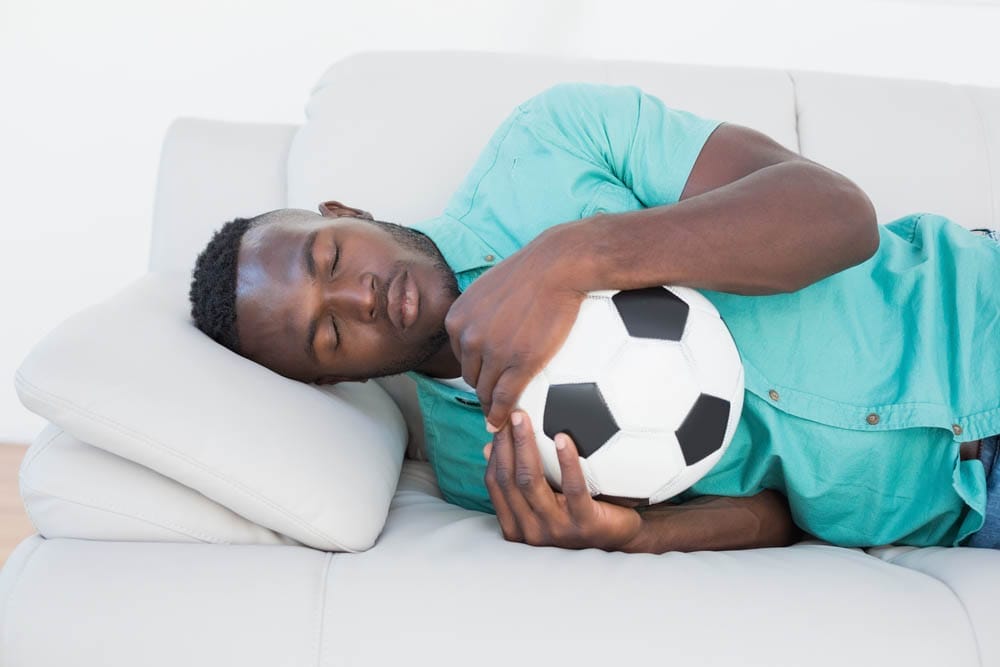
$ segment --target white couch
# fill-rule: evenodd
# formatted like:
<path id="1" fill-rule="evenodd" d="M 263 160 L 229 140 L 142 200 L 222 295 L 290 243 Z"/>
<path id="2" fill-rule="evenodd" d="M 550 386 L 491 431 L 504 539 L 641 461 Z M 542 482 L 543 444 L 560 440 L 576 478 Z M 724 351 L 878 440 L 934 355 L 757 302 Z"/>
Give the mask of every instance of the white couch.
<path id="1" fill-rule="evenodd" d="M 941 213 L 968 227 L 1000 227 L 1000 89 L 819 73 L 446 51 L 362 53 L 335 63 L 314 90 L 303 127 L 183 119 L 173 123 L 163 146 L 148 275 L 99 307 L 73 317 L 35 348 L 14 379 L 23 403 L 50 420 L 28 451 L 19 477 L 25 506 L 39 533 L 20 544 L 0 573 L 0 663 L 3 667 L 237 665 L 242 667 L 332 665 L 680 664 L 715 665 L 1000 665 L 1000 635 L 992 624 L 1000 598 L 1000 553 L 990 550 L 888 546 L 862 550 L 809 541 L 788 548 L 656 555 L 533 547 L 504 541 L 495 517 L 445 504 L 422 452 L 422 427 L 410 380 L 397 376 L 331 393 L 290 381 L 282 407 L 290 416 L 302 401 L 328 401 L 333 426 L 355 418 L 352 442 L 323 449 L 304 443 L 291 462 L 274 455 L 259 431 L 282 421 L 255 422 L 246 450 L 230 446 L 214 415 L 238 408 L 224 396 L 196 415 L 160 358 L 102 362 L 98 345 L 140 345 L 172 325 L 184 339 L 187 276 L 198 252 L 223 221 L 285 206 L 309 208 L 330 197 L 403 224 L 438 214 L 498 123 L 520 102 L 556 82 L 573 80 L 636 85 L 676 107 L 760 129 L 785 146 L 849 176 L 870 194 L 883 223 L 917 210 Z M 214 393 L 268 386 L 268 371 L 210 343 L 227 367 Z M 120 366 L 149 363 L 159 370 L 141 386 L 122 382 Z M 290 450 L 309 439 L 300 429 Z M 144 429 L 167 413 L 169 423 Z M 115 330 L 98 328 L 117 316 Z"/>

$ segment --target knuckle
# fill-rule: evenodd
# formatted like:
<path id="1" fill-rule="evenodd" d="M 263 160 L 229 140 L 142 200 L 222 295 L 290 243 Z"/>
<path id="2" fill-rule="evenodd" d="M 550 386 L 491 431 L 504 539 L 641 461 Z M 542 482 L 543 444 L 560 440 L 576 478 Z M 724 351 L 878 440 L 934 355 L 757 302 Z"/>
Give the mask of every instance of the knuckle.
<path id="1" fill-rule="evenodd" d="M 507 357 L 511 366 L 521 366 L 527 361 L 530 356 L 530 351 L 523 349 L 513 349 L 508 353 Z"/>
<path id="2" fill-rule="evenodd" d="M 496 484 L 502 489 L 510 489 L 512 476 L 509 469 L 504 467 L 498 467 L 495 471 Z"/>
<path id="3" fill-rule="evenodd" d="M 481 349 L 483 342 L 483 337 L 477 332 L 467 328 L 460 336 L 461 344 L 463 349 L 476 350 Z"/>
<path id="4" fill-rule="evenodd" d="M 504 537 L 507 541 L 518 542 L 524 542 L 524 537 L 517 527 L 508 523 L 500 525 Z"/>
<path id="5" fill-rule="evenodd" d="M 535 478 L 533 473 L 528 470 L 520 470 L 515 476 L 515 482 L 518 488 L 523 489 L 528 489 L 534 484 Z"/>
<path id="6" fill-rule="evenodd" d="M 505 408 L 513 402 L 513 397 L 512 392 L 507 386 L 498 386 L 493 392 L 492 398 L 495 405 L 500 406 Z"/>
<path id="7" fill-rule="evenodd" d="M 534 531 L 532 531 L 525 534 L 525 538 L 524 541 L 528 544 L 532 546 L 544 546 L 548 543 L 544 536 Z"/>
<path id="8" fill-rule="evenodd" d="M 561 526 L 554 528 L 551 530 L 553 541 L 560 546 L 566 546 L 575 543 L 576 535 L 564 527 Z"/>

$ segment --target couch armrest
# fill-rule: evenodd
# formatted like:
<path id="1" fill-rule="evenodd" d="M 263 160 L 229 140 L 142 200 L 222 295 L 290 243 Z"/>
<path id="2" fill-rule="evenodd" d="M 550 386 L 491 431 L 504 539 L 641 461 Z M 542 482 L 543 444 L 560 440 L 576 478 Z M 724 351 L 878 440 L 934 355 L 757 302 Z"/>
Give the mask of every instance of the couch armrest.
<path id="1" fill-rule="evenodd" d="M 149 263 L 149 270 L 191 270 L 197 255 L 218 228 L 236 216 L 247 217 L 286 206 L 286 161 L 290 144 L 298 127 L 293 125 L 236 123 L 182 117 L 171 124 L 164 140 L 159 169 Z"/>

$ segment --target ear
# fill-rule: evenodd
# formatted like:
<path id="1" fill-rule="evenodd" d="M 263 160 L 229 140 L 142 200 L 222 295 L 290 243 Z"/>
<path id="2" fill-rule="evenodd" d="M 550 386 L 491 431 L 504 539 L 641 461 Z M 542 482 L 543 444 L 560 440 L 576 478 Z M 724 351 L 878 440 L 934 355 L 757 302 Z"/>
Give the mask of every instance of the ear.
<path id="1" fill-rule="evenodd" d="M 344 216 L 360 218 L 364 218 L 370 220 L 374 220 L 372 214 L 366 211 L 347 206 L 336 200 L 329 200 L 319 204 L 318 209 L 322 216 L 334 218 Z"/>
<path id="2" fill-rule="evenodd" d="M 368 381 L 368 378 L 359 380 L 340 376 L 323 376 L 313 383 L 317 385 L 334 385 L 343 382 L 359 382 L 363 383 Z"/>

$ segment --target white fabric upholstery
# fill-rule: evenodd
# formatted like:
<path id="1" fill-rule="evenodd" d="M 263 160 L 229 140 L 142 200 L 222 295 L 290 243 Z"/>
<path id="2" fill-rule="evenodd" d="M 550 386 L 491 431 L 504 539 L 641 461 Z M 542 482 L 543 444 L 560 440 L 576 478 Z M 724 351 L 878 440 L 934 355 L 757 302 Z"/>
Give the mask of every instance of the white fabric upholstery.
<path id="1" fill-rule="evenodd" d="M 332 465 L 306 456 L 280 462 L 262 447 L 223 446 L 206 436 L 206 452 L 169 440 L 186 457 L 212 457 L 209 466 L 189 465 L 86 418 L 84 411 L 107 400 L 105 380 L 86 393 L 86 380 L 120 370 L 112 361 L 79 359 L 45 339 L 21 375 L 42 376 L 48 397 L 21 385 L 22 401 L 44 408 L 51 423 L 38 440 L 58 432 L 46 449 L 35 443 L 24 473 L 27 501 L 41 534 L 22 543 L 0 573 L 0 666 L 264 665 L 508 664 L 517 661 L 582 664 L 829 665 L 1000 665 L 1000 643 L 992 632 L 993 603 L 1000 595 L 1000 551 L 898 547 L 861 550 L 810 542 L 783 549 L 641 555 L 531 547 L 504 541 L 494 517 L 444 503 L 428 464 L 406 459 L 379 539 L 364 552 L 331 554 L 292 545 L 183 544 L 186 535 L 163 543 L 172 524 L 266 543 L 268 534 L 309 542 L 264 498 L 278 498 L 301 513 L 333 517 L 345 498 L 301 481 L 311 467 L 330 474 Z M 561 79 L 636 84 L 675 106 L 760 129 L 785 145 L 849 176 L 870 193 L 883 223 L 909 211 L 932 210 L 968 227 L 1000 225 L 1000 90 L 822 74 L 464 52 L 372 52 L 352 56 L 333 65 L 315 89 L 304 127 L 254 126 L 185 119 L 174 125 L 163 149 L 150 268 L 188 271 L 197 251 L 224 220 L 286 205 L 309 207 L 332 198 L 403 224 L 438 213 L 499 120 L 525 97 Z M 121 418 L 138 433 L 163 420 L 159 406 L 204 420 L 205 435 L 224 432 L 206 409 L 194 410 L 158 364 L 154 382 L 121 384 Z M 215 401 L 226 399 L 234 387 L 254 401 L 264 377 L 232 361 L 206 361 L 178 333 L 168 354 L 218 367 Z M 411 433 L 407 459 L 419 459 L 422 428 L 410 380 L 398 376 L 352 387 L 384 387 L 401 408 Z M 372 434 L 337 456 L 338 469 L 385 476 L 402 445 L 380 452 L 383 466 L 370 463 L 379 438 Z M 312 396 L 281 407 L 285 429 L 321 399 Z M 222 484 L 209 471 L 231 466 L 245 476 L 244 494 Z M 155 298 L 131 304 L 132 318 L 160 322 Z M 90 320 L 91 329 L 59 328 L 55 337 L 106 335 L 104 325 Z M 106 511 L 124 502 L 129 519 L 116 523 Z M 157 339 L 152 324 L 132 323 L 130 331 Z M 141 514 L 154 517 L 155 526 L 132 524 Z M 96 499 L 87 514 L 71 502 Z M 58 406 L 65 389 L 80 402 Z M 136 343 L 118 342 L 135 361 Z M 124 491 L 89 489 L 88 480 Z M 260 416 L 246 415 L 257 436 Z M 128 503 L 139 487 L 149 498 Z"/>
<path id="2" fill-rule="evenodd" d="M 300 544 L 293 540 L 250 521 L 190 488 L 139 464 L 83 442 L 50 423 L 39 434 L 26 454 L 20 469 L 19 484 L 25 507 L 36 530 L 50 538 L 66 537 L 96 540 L 170 542 L 203 542 L 225 544 Z"/>
<path id="3" fill-rule="evenodd" d="M 386 528 L 376 546 L 362 554 L 326 554 L 304 548 L 103 542 L 36 538 L 21 545 L 0 577 L 0 594 L 11 587 L 0 665 L 100 664 L 107 667 L 130 666 L 141 655 L 143 667 L 179 665 L 367 665 L 510 666 L 512 659 L 534 664 L 667 664 L 844 666 L 905 664 L 909 667 L 967 667 L 996 664 L 999 655 L 980 650 L 965 610 L 970 598 L 959 597 L 937 577 L 871 557 L 862 551 L 809 542 L 785 549 L 643 555 L 533 547 L 504 541 L 492 517 L 455 507 L 436 497 L 433 475 L 427 462 L 406 462 Z M 52 642 L 53 627 L 74 629 Z"/>
<path id="4" fill-rule="evenodd" d="M 24 405 L 85 442 L 141 464 L 186 485 L 256 523 L 307 545 L 326 550 L 355 551 L 369 549 L 382 529 L 405 452 L 406 432 L 401 413 L 377 383 L 352 383 L 321 387 L 290 380 L 217 344 L 195 328 L 188 313 L 186 274 L 150 272 L 112 297 L 65 320 L 34 347 L 15 374 L 15 387 Z"/>
<path id="5" fill-rule="evenodd" d="M 154 224 L 150 250 L 149 271 L 191 271 L 198 254 L 218 227 L 235 217 L 248 217 L 285 206 L 286 196 L 285 166 L 288 150 L 297 126 L 222 122 L 210 120 L 182 118 L 173 122 L 168 130 L 161 155 L 154 220 L 170 220 L 169 224 Z"/>
<path id="6" fill-rule="evenodd" d="M 1000 147 L 994 134 L 1000 131 L 1000 119 L 994 90 L 992 115 L 987 105 L 978 103 L 990 99 L 989 91 L 967 86 L 954 86 L 933 82 L 872 79 L 817 73 L 792 72 L 798 99 L 799 135 L 802 155 L 851 177 L 873 200 L 880 222 L 887 222 L 917 211 L 941 214 L 968 228 L 996 227 L 1000 216 L 995 199 L 1000 178 Z M 994 131 L 993 141 L 985 132 L 988 126 Z"/>

